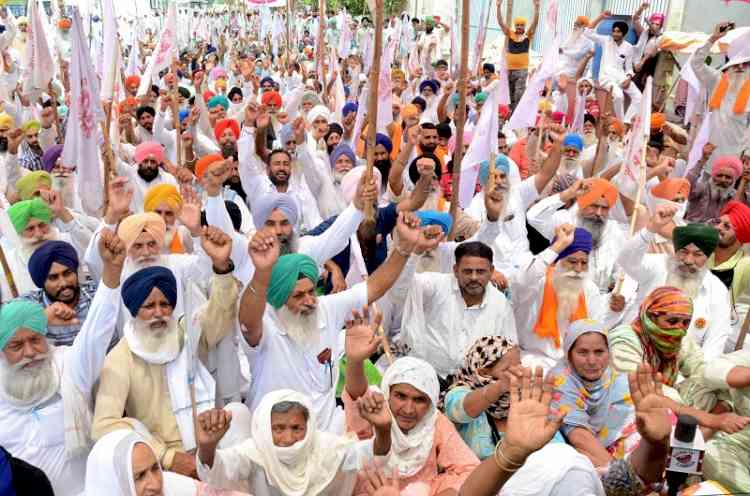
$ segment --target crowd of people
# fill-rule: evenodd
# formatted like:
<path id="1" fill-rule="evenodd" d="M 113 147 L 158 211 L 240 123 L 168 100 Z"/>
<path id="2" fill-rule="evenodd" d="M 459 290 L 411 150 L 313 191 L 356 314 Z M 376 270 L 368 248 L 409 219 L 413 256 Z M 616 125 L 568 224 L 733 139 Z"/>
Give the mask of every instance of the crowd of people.
<path id="1" fill-rule="evenodd" d="M 379 33 L 374 17 L 304 11 L 175 9 L 134 19 L 92 16 L 84 30 L 76 7 L 32 8 L 27 19 L 0 8 L 0 420 L 0 493 L 4 495 L 104 495 L 407 496 L 719 494 L 750 493 L 750 250 L 750 46 L 750 31 L 727 19 L 700 43 L 680 74 L 663 38 L 665 16 L 644 3 L 626 21 L 578 16 L 567 39 L 549 39 L 541 62 L 532 54 L 532 40 L 546 35 L 538 17 L 548 1 L 534 0 L 533 19 L 503 17 L 506 5 L 497 0 L 497 20 L 506 39 L 501 50 L 472 53 L 466 81 L 460 81 L 457 23 L 434 17 L 387 16 Z M 665 477 L 674 425 L 692 417 L 705 448 L 701 475 L 669 488 Z M 697 89 L 690 115 L 672 90 L 683 86 L 687 68 Z M 43 51 L 52 53 L 53 75 L 44 88 L 33 86 Z M 101 95 L 85 93 L 85 66 L 98 67 Z M 119 21 L 116 57 L 100 59 Z M 86 132 L 97 140 L 95 160 L 83 151 Z M 106 98 L 110 61 L 116 82 Z"/>

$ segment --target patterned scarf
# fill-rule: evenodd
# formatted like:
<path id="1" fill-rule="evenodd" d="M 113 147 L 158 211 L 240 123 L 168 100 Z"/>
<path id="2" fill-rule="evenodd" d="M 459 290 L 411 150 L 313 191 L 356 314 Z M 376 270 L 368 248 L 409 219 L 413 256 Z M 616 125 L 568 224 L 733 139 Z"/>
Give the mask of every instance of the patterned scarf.
<path id="1" fill-rule="evenodd" d="M 690 298 L 677 288 L 664 286 L 656 289 L 642 303 L 639 316 L 631 324 L 639 338 L 644 350 L 644 359 L 656 370 L 662 373 L 666 385 L 673 386 L 678 376 L 679 368 L 677 360 L 683 337 L 687 334 L 687 329 L 662 329 L 652 321 L 652 317 L 667 314 L 671 316 L 682 318 L 691 318 L 693 307 Z"/>
<path id="2" fill-rule="evenodd" d="M 465 355 L 465 364 L 456 375 L 455 381 L 451 387 L 464 386 L 477 390 L 492 383 L 495 379 L 478 373 L 481 369 L 493 366 L 497 362 L 509 351 L 518 345 L 500 336 L 486 336 L 478 339 Z M 503 420 L 507 418 L 510 404 L 509 399 L 509 393 L 505 393 L 485 410 L 491 417 Z"/>

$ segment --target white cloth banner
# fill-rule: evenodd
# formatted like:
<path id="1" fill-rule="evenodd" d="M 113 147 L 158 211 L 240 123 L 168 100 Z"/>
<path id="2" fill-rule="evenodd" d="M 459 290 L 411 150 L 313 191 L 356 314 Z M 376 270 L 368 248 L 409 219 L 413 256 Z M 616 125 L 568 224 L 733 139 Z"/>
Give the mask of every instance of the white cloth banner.
<path id="1" fill-rule="evenodd" d="M 153 54 L 150 59 L 144 75 L 141 80 L 137 95 L 145 95 L 152 85 L 152 81 L 158 77 L 159 72 L 169 67 L 173 59 L 178 56 L 177 33 L 177 26 L 176 3 L 171 3 L 168 10 L 167 19 Z"/>
<path id="2" fill-rule="evenodd" d="M 62 159 L 63 163 L 76 165 L 76 189 L 84 210 L 88 215 L 97 216 L 101 215 L 100 209 L 103 203 L 103 185 L 98 148 L 100 123 L 105 119 L 101 108 L 98 80 L 91 63 L 88 44 L 85 38 L 80 15 L 74 7 L 71 33 L 72 41 L 72 54 L 70 66 L 70 104 Z"/>
<path id="3" fill-rule="evenodd" d="M 700 159 L 703 152 L 703 148 L 709 141 L 711 130 L 710 121 L 711 123 L 711 112 L 705 112 L 701 126 L 696 136 L 692 147 L 689 153 L 688 162 L 686 169 L 686 172 L 691 170 Z"/>
<path id="4" fill-rule="evenodd" d="M 118 30 L 116 13 L 113 0 L 102 0 L 103 22 L 103 49 L 102 80 L 102 99 L 105 101 L 112 101 L 121 83 L 121 79 L 119 70 L 121 63 L 121 54 L 117 36 Z"/>
<path id="5" fill-rule="evenodd" d="M 55 71 L 55 65 L 45 33 L 44 25 L 41 18 L 36 0 L 31 0 L 29 4 L 29 22 L 27 28 L 27 41 L 22 63 L 23 68 L 22 77 L 23 81 L 22 85 L 24 94 L 32 100 L 38 98 L 42 92 L 47 92 L 49 84 L 53 79 Z"/>
<path id="6" fill-rule="evenodd" d="M 643 159 L 643 151 L 649 139 L 650 131 L 653 79 L 649 77 L 644 88 L 641 106 L 637 116 L 633 119 L 630 136 L 625 151 L 625 158 L 620 171 L 615 179 L 615 184 L 618 188 L 619 192 L 632 200 L 636 198 L 638 189 L 640 184 L 645 184 L 645 169 L 646 165 Z"/>
<path id="7" fill-rule="evenodd" d="M 548 44 L 544 51 L 542 64 L 531 78 L 524 93 L 515 110 L 509 119 L 508 126 L 509 130 L 522 129 L 535 126 L 537 117 L 539 100 L 541 99 L 541 94 L 547 80 L 554 76 L 557 65 L 560 42 L 560 38 L 556 37 L 553 42 Z"/>

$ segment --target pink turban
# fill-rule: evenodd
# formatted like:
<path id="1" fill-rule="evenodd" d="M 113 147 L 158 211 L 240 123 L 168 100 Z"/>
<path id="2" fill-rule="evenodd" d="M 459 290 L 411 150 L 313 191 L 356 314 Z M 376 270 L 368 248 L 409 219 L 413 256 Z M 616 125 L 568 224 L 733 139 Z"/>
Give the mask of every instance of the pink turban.
<path id="1" fill-rule="evenodd" d="M 654 22 L 658 22 L 663 25 L 665 20 L 665 15 L 662 13 L 654 13 L 649 17 L 649 21 L 653 23 Z"/>
<path id="2" fill-rule="evenodd" d="M 366 166 L 358 166 L 355 167 L 345 174 L 341 181 L 341 189 L 343 197 L 347 204 L 353 200 L 356 194 L 357 187 L 362 177 L 365 173 L 367 168 Z M 382 184 L 382 177 L 380 171 L 373 167 L 373 176 L 377 185 Z"/>
<path id="3" fill-rule="evenodd" d="M 152 157 L 159 163 L 163 163 L 164 159 L 164 151 L 163 147 L 159 142 L 152 141 L 142 143 L 135 148 L 135 154 L 134 152 L 135 159 L 138 164 L 142 163 L 146 159 Z"/>
<path id="4" fill-rule="evenodd" d="M 714 176 L 720 171 L 724 169 L 728 169 L 732 172 L 735 179 L 739 178 L 741 176 L 743 169 L 742 163 L 738 157 L 729 155 L 725 155 L 717 158 L 713 161 L 711 175 Z"/>
<path id="5" fill-rule="evenodd" d="M 212 69 L 209 74 L 209 78 L 213 81 L 221 77 L 227 78 L 227 74 L 226 71 L 222 68 L 217 66 Z"/>

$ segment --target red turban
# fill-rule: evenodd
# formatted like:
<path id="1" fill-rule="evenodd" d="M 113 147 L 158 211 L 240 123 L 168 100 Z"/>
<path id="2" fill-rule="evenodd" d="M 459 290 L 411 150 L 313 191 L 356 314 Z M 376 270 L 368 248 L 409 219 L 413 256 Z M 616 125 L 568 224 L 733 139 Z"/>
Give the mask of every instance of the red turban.
<path id="1" fill-rule="evenodd" d="M 677 196 L 680 195 L 687 199 L 691 189 L 689 181 L 684 178 L 668 178 L 652 188 L 651 192 L 653 196 L 671 201 L 674 201 Z"/>
<path id="2" fill-rule="evenodd" d="M 140 84 L 140 77 L 136 75 L 132 75 L 125 79 L 125 84 L 126 88 L 138 88 Z"/>
<path id="3" fill-rule="evenodd" d="M 202 94 L 205 103 L 208 103 L 209 100 L 215 96 L 215 94 L 209 90 L 207 90 Z"/>
<path id="4" fill-rule="evenodd" d="M 589 178 L 584 181 L 584 185 L 587 186 L 588 190 L 585 194 L 579 196 L 577 201 L 579 208 L 583 209 L 591 205 L 602 197 L 606 199 L 611 209 L 614 206 L 617 199 L 617 190 L 610 182 L 605 179 L 599 178 Z"/>
<path id="5" fill-rule="evenodd" d="M 118 109 L 120 114 L 124 113 L 126 109 L 126 106 L 135 107 L 139 106 L 138 105 L 138 101 L 135 97 L 129 97 L 124 100 L 120 102 Z"/>
<path id="6" fill-rule="evenodd" d="M 729 169 L 733 173 L 735 180 L 741 176 L 743 169 L 742 163 L 738 157 L 730 155 L 726 155 L 717 158 L 713 161 L 712 166 L 711 175 L 714 176 L 722 170 L 725 169 Z"/>
<path id="7" fill-rule="evenodd" d="M 502 119 L 506 119 L 509 117 L 510 113 L 510 107 L 507 105 L 501 104 L 498 109 L 500 117 L 504 118 Z"/>
<path id="8" fill-rule="evenodd" d="M 146 158 L 152 157 L 159 163 L 163 163 L 164 159 L 164 148 L 160 143 L 153 141 L 140 143 L 135 149 L 134 155 L 135 159 L 138 164 L 142 163 Z"/>
<path id="9" fill-rule="evenodd" d="M 240 127 L 238 121 L 234 119 L 223 119 L 218 121 L 215 127 L 215 136 L 217 140 L 220 140 L 226 129 L 231 129 L 235 138 L 235 140 L 239 139 L 240 131 Z"/>
<path id="10" fill-rule="evenodd" d="M 264 105 L 273 105 L 280 109 L 282 102 L 282 97 L 278 92 L 274 91 L 270 91 L 263 94 L 261 98 L 261 103 Z"/>
<path id="11" fill-rule="evenodd" d="M 61 18 L 58 22 L 58 27 L 61 29 L 66 30 L 70 29 L 72 25 L 72 21 L 68 18 Z"/>
<path id="12" fill-rule="evenodd" d="M 741 202 L 735 200 L 731 200 L 726 204 L 721 212 L 722 216 L 727 215 L 730 219 L 730 221 L 735 232 L 736 239 L 742 243 L 746 243 L 750 242 L 750 207 Z"/>
<path id="13" fill-rule="evenodd" d="M 203 157 L 196 162 L 195 169 L 195 173 L 198 178 L 202 178 L 210 166 L 215 163 L 224 160 L 223 156 L 219 154 L 210 154 Z"/>

